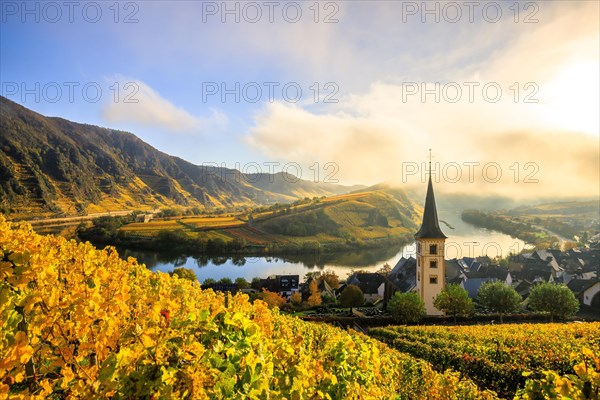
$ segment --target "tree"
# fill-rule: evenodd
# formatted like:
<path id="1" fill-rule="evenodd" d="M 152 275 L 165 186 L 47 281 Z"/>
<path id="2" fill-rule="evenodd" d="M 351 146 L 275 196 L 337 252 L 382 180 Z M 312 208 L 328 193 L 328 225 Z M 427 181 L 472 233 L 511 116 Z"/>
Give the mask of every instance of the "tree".
<path id="1" fill-rule="evenodd" d="M 556 316 L 561 319 L 565 319 L 576 314 L 579 309 L 579 303 L 574 294 L 566 285 L 562 284 L 545 283 L 541 283 L 534 286 L 531 291 L 529 297 L 529 307 L 535 311 L 549 312 L 552 322 Z"/>
<path id="2" fill-rule="evenodd" d="M 418 323 L 426 314 L 425 306 L 423 301 L 418 294 L 414 292 L 406 293 L 396 292 L 390 300 L 388 304 L 388 310 L 392 316 L 398 319 L 403 323 Z"/>
<path id="3" fill-rule="evenodd" d="M 235 238 L 234 240 L 228 243 L 227 244 L 228 248 L 235 251 L 240 251 L 244 249 L 246 247 L 247 243 L 245 239 L 241 238 Z M 244 259 L 242 258 L 242 260 L 246 260 Z"/>
<path id="4" fill-rule="evenodd" d="M 197 277 L 194 271 L 195 270 L 185 268 L 183 267 L 177 267 L 179 268 L 174 268 L 174 270 L 170 273 L 168 273 L 172 276 L 175 275 L 182 279 L 187 279 L 194 282 L 197 281 Z"/>
<path id="5" fill-rule="evenodd" d="M 212 278 L 208 278 L 204 280 L 202 284 L 204 286 L 208 286 L 216 283 L 216 281 Z"/>
<path id="6" fill-rule="evenodd" d="M 238 287 L 240 289 L 246 289 L 250 288 L 250 284 L 246 279 L 242 277 L 238 277 L 237 279 L 236 277 L 235 283 Z"/>
<path id="7" fill-rule="evenodd" d="M 376 272 L 379 274 L 386 276 L 392 271 L 392 267 L 387 263 L 386 263 Z"/>
<path id="8" fill-rule="evenodd" d="M 299 306 L 302 302 L 302 296 L 300 292 L 297 291 L 293 293 L 290 298 L 290 302 L 296 306 Z"/>
<path id="9" fill-rule="evenodd" d="M 260 290 L 261 288 L 262 282 L 260 278 L 256 277 L 254 277 L 251 282 L 251 288 L 252 288 L 256 290 Z"/>
<path id="10" fill-rule="evenodd" d="M 182 211 L 181 209 L 173 208 L 168 208 L 166 209 L 162 209 L 157 215 L 158 217 L 162 217 L 164 218 L 178 216 L 182 215 Z"/>
<path id="11" fill-rule="evenodd" d="M 223 277 L 225 278 L 221 278 L 217 283 L 225 285 L 229 285 L 233 284 L 232 279 L 228 277 Z"/>
<path id="12" fill-rule="evenodd" d="M 310 307 L 319 306 L 322 302 L 322 300 L 321 295 L 318 288 L 318 283 L 316 279 L 312 279 L 310 284 L 309 287 L 310 295 L 307 300 L 307 305 Z"/>
<path id="13" fill-rule="evenodd" d="M 260 293 L 258 298 L 263 301 L 271 308 L 276 308 L 274 307 L 280 308 L 286 303 L 286 299 L 277 293 L 269 291 L 263 288 L 263 291 Z"/>
<path id="14" fill-rule="evenodd" d="M 325 304 L 335 304 L 337 300 L 336 299 L 334 296 L 327 294 L 322 294 L 322 303 Z"/>
<path id="15" fill-rule="evenodd" d="M 352 308 L 361 306 L 364 302 L 364 296 L 362 290 L 358 286 L 354 285 L 348 285 L 342 292 L 339 297 L 339 303 L 344 307 L 348 307 Z"/>
<path id="16" fill-rule="evenodd" d="M 305 274 L 304 280 L 307 281 L 311 278 L 317 279 L 319 283 L 323 281 L 327 282 L 327 283 L 332 289 L 336 289 L 340 286 L 339 279 L 338 275 L 334 271 L 330 270 L 325 270 L 327 271 L 321 272 L 322 271 L 309 272 Z"/>
<path id="17" fill-rule="evenodd" d="M 336 289 L 340 286 L 339 279 L 338 275 L 333 271 L 331 270 L 327 270 L 322 273 L 319 279 L 320 280 L 324 280 L 332 289 Z"/>
<path id="18" fill-rule="evenodd" d="M 567 251 L 578 247 L 578 243 L 570 241 L 566 241 L 568 242 L 564 242 L 562 246 L 562 251 Z"/>
<path id="19" fill-rule="evenodd" d="M 442 311 L 449 315 L 453 316 L 455 323 L 458 315 L 467 316 L 472 314 L 474 310 L 474 305 L 472 300 L 469 296 L 467 291 L 458 284 L 448 284 L 436 297 L 434 300 L 434 305 L 437 309 Z"/>
<path id="20" fill-rule="evenodd" d="M 512 286 L 507 285 L 503 282 L 499 281 L 487 281 L 480 288 L 477 297 L 478 303 L 491 312 L 499 313 L 501 324 L 503 321 L 503 315 L 507 313 L 511 313 L 519 310 L 522 299 Z"/>

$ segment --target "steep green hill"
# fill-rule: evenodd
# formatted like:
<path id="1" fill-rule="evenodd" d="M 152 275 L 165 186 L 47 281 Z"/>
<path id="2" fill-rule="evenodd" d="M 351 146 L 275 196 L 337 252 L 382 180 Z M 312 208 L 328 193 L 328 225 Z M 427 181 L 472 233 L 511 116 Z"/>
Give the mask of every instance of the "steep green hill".
<path id="1" fill-rule="evenodd" d="M 317 236 L 323 239 L 343 238 L 348 239 L 366 239 L 385 238 L 400 235 L 411 232 L 416 228 L 416 214 L 414 206 L 408 199 L 396 196 L 384 190 L 375 190 L 331 197 L 315 203 L 302 207 L 287 209 L 258 221 L 255 225 L 270 233 L 295 237 Z"/>
<path id="2" fill-rule="evenodd" d="M 410 240 L 416 230 L 421 211 L 400 189 L 394 189 L 373 187 L 373 190 L 323 198 L 307 199 L 290 204 L 256 208 L 252 212 L 226 216 L 182 217 L 159 219 L 146 223 L 133 223 L 125 225 L 108 237 L 99 237 L 97 241 L 114 244 L 135 245 L 156 248 L 173 248 L 174 243 L 189 251 L 215 253 L 267 251 L 272 252 L 314 251 L 336 251 L 364 247 L 377 247 L 392 243 Z M 93 233 L 107 228 L 98 226 L 89 231 Z M 94 240 L 92 235 L 84 238 Z"/>
<path id="3" fill-rule="evenodd" d="M 221 207 L 289 202 L 301 197 L 326 196 L 349 192 L 353 187 L 291 179 L 281 174 L 244 175 L 235 170 L 196 165 L 161 152 L 130 133 L 72 122 L 59 118 L 45 117 L 0 96 L 0 206 L 3 212 L 10 211 L 13 218 L 27 218 L 62 214 L 71 215 L 106 211 L 179 205 L 205 207 Z"/>

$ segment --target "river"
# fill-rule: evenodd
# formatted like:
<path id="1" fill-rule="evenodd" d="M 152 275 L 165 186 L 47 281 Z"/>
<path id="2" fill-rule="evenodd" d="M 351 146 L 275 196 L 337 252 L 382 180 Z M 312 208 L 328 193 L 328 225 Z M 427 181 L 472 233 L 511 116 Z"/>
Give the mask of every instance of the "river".
<path id="1" fill-rule="evenodd" d="M 415 254 L 415 243 L 395 248 L 372 249 L 335 254 L 305 255 L 294 257 L 209 257 L 205 256 L 195 257 L 145 251 L 121 250 L 122 257 L 134 256 L 153 271 L 171 272 L 175 267 L 184 267 L 194 270 L 200 282 L 208 278 L 218 280 L 227 276 L 233 280 L 241 276 L 249 281 L 255 277 L 265 278 L 271 275 L 296 274 L 303 278 L 305 274 L 312 271 L 332 270 L 343 280 L 354 270 L 377 271 L 386 263 L 393 267 L 401 257 L 408 257 Z M 446 244 L 446 259 L 487 255 L 492 258 L 498 256 L 504 256 L 523 250 L 525 242 L 502 233 L 473 226 L 461 220 L 459 210 L 438 210 L 441 229 L 448 237 Z"/>

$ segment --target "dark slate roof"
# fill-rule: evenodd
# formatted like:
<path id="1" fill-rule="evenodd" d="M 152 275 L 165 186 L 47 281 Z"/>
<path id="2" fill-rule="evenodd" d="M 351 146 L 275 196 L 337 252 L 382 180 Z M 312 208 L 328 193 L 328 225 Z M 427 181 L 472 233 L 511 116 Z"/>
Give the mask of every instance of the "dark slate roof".
<path id="1" fill-rule="evenodd" d="M 523 297 L 527 297 L 529 294 L 532 286 L 531 282 L 523 280 L 515 284 L 513 284 L 514 289 Z"/>
<path id="2" fill-rule="evenodd" d="M 547 266 L 543 266 L 546 268 L 541 268 L 537 265 L 528 265 L 527 263 L 521 271 L 511 271 L 511 275 L 518 280 L 527 280 L 533 282 L 541 280 L 547 283 L 552 275 L 552 270 Z"/>
<path id="3" fill-rule="evenodd" d="M 476 258 L 468 257 L 463 257 L 462 259 L 466 265 L 467 267 L 471 268 L 473 264 L 476 260 Z"/>
<path id="4" fill-rule="evenodd" d="M 412 256 L 408 258 L 402 257 L 397 263 L 387 276 L 388 280 L 401 292 L 408 292 L 416 286 L 416 259 Z M 462 273 L 462 269 L 455 258 L 451 260 L 445 260 L 446 274 L 445 273 L 446 282 L 451 283 L 461 283 L 460 274 Z"/>
<path id="5" fill-rule="evenodd" d="M 456 276 L 456 277 L 449 279 L 447 277 L 446 281 L 446 284 L 460 284 L 464 281 L 463 280 L 460 276 Z"/>
<path id="6" fill-rule="evenodd" d="M 277 292 L 294 290 L 299 288 L 299 275 L 277 275 L 274 277 L 270 277 L 266 279 L 261 279 L 261 287 L 273 292 Z"/>
<path id="7" fill-rule="evenodd" d="M 574 272 L 582 268 L 582 264 L 580 259 L 566 259 L 564 260 L 563 260 L 562 264 L 565 268 L 567 271 Z"/>
<path id="8" fill-rule="evenodd" d="M 388 279 L 402 292 L 407 292 L 416 286 L 416 259 L 412 256 L 408 258 L 402 257 L 390 272 L 388 275 Z"/>
<path id="9" fill-rule="evenodd" d="M 213 291 L 224 292 L 229 292 L 233 294 L 237 293 L 239 289 L 237 284 L 234 283 L 232 284 L 214 283 L 204 286 L 201 287 L 204 289 L 212 289 Z"/>
<path id="10" fill-rule="evenodd" d="M 479 271 L 480 267 L 481 269 L 482 264 L 476 261 L 471 264 L 471 271 Z"/>
<path id="11" fill-rule="evenodd" d="M 469 279 L 484 278 L 494 278 L 502 281 L 506 280 L 509 273 L 508 269 L 504 269 L 499 267 L 483 267 L 476 271 L 465 272 L 465 276 Z"/>
<path id="12" fill-rule="evenodd" d="M 451 260 L 445 260 L 445 271 L 446 271 L 445 275 L 447 283 L 456 283 L 455 280 L 461 281 L 460 276 L 463 271 L 457 259 L 453 259 Z"/>
<path id="13" fill-rule="evenodd" d="M 486 282 L 490 281 L 494 281 L 497 279 L 491 278 L 477 278 L 475 279 L 467 279 L 469 280 L 463 282 L 462 284 L 464 288 L 468 293 L 471 298 L 475 299 L 481 286 Z"/>
<path id="14" fill-rule="evenodd" d="M 518 274 L 527 274 L 528 277 L 532 273 L 539 273 L 543 274 L 555 272 L 560 272 L 562 269 L 558 265 L 555 260 L 543 261 L 536 257 L 527 255 L 523 257 L 518 256 L 511 259 L 511 261 L 515 263 L 520 265 L 521 270 Z"/>
<path id="15" fill-rule="evenodd" d="M 446 238 L 446 237 L 441 230 L 439 225 L 431 177 L 429 177 L 428 187 L 426 197 L 422 224 L 419 230 L 415 235 L 415 238 Z"/>
<path id="16" fill-rule="evenodd" d="M 578 295 L 597 283 L 600 281 L 597 279 L 591 279 L 587 280 L 581 279 L 573 279 L 566 285 L 577 295 Z"/>
<path id="17" fill-rule="evenodd" d="M 346 281 L 348 285 L 352 284 L 357 286 L 361 289 L 364 294 L 374 294 L 378 293 L 378 288 L 387 280 L 383 275 L 376 273 L 355 273 L 349 277 Z"/>
<path id="18" fill-rule="evenodd" d="M 336 289 L 334 289 L 334 293 L 336 296 L 336 297 L 340 295 L 348 285 L 347 283 L 340 283 L 340 286 Z"/>

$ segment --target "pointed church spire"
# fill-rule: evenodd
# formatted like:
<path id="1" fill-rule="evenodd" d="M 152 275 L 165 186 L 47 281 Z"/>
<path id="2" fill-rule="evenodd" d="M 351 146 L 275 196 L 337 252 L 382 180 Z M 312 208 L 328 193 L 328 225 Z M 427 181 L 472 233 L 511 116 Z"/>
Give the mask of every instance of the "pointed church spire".
<path id="1" fill-rule="evenodd" d="M 431 177 L 431 151 L 430 149 L 429 162 L 429 178 L 422 223 L 421 227 L 415 235 L 415 238 L 447 238 L 441 230 L 439 225 L 434 194 Z"/>
<path id="2" fill-rule="evenodd" d="M 432 158 L 431 149 L 429 149 L 429 165 L 428 174 L 430 180 L 431 177 L 431 160 Z"/>

